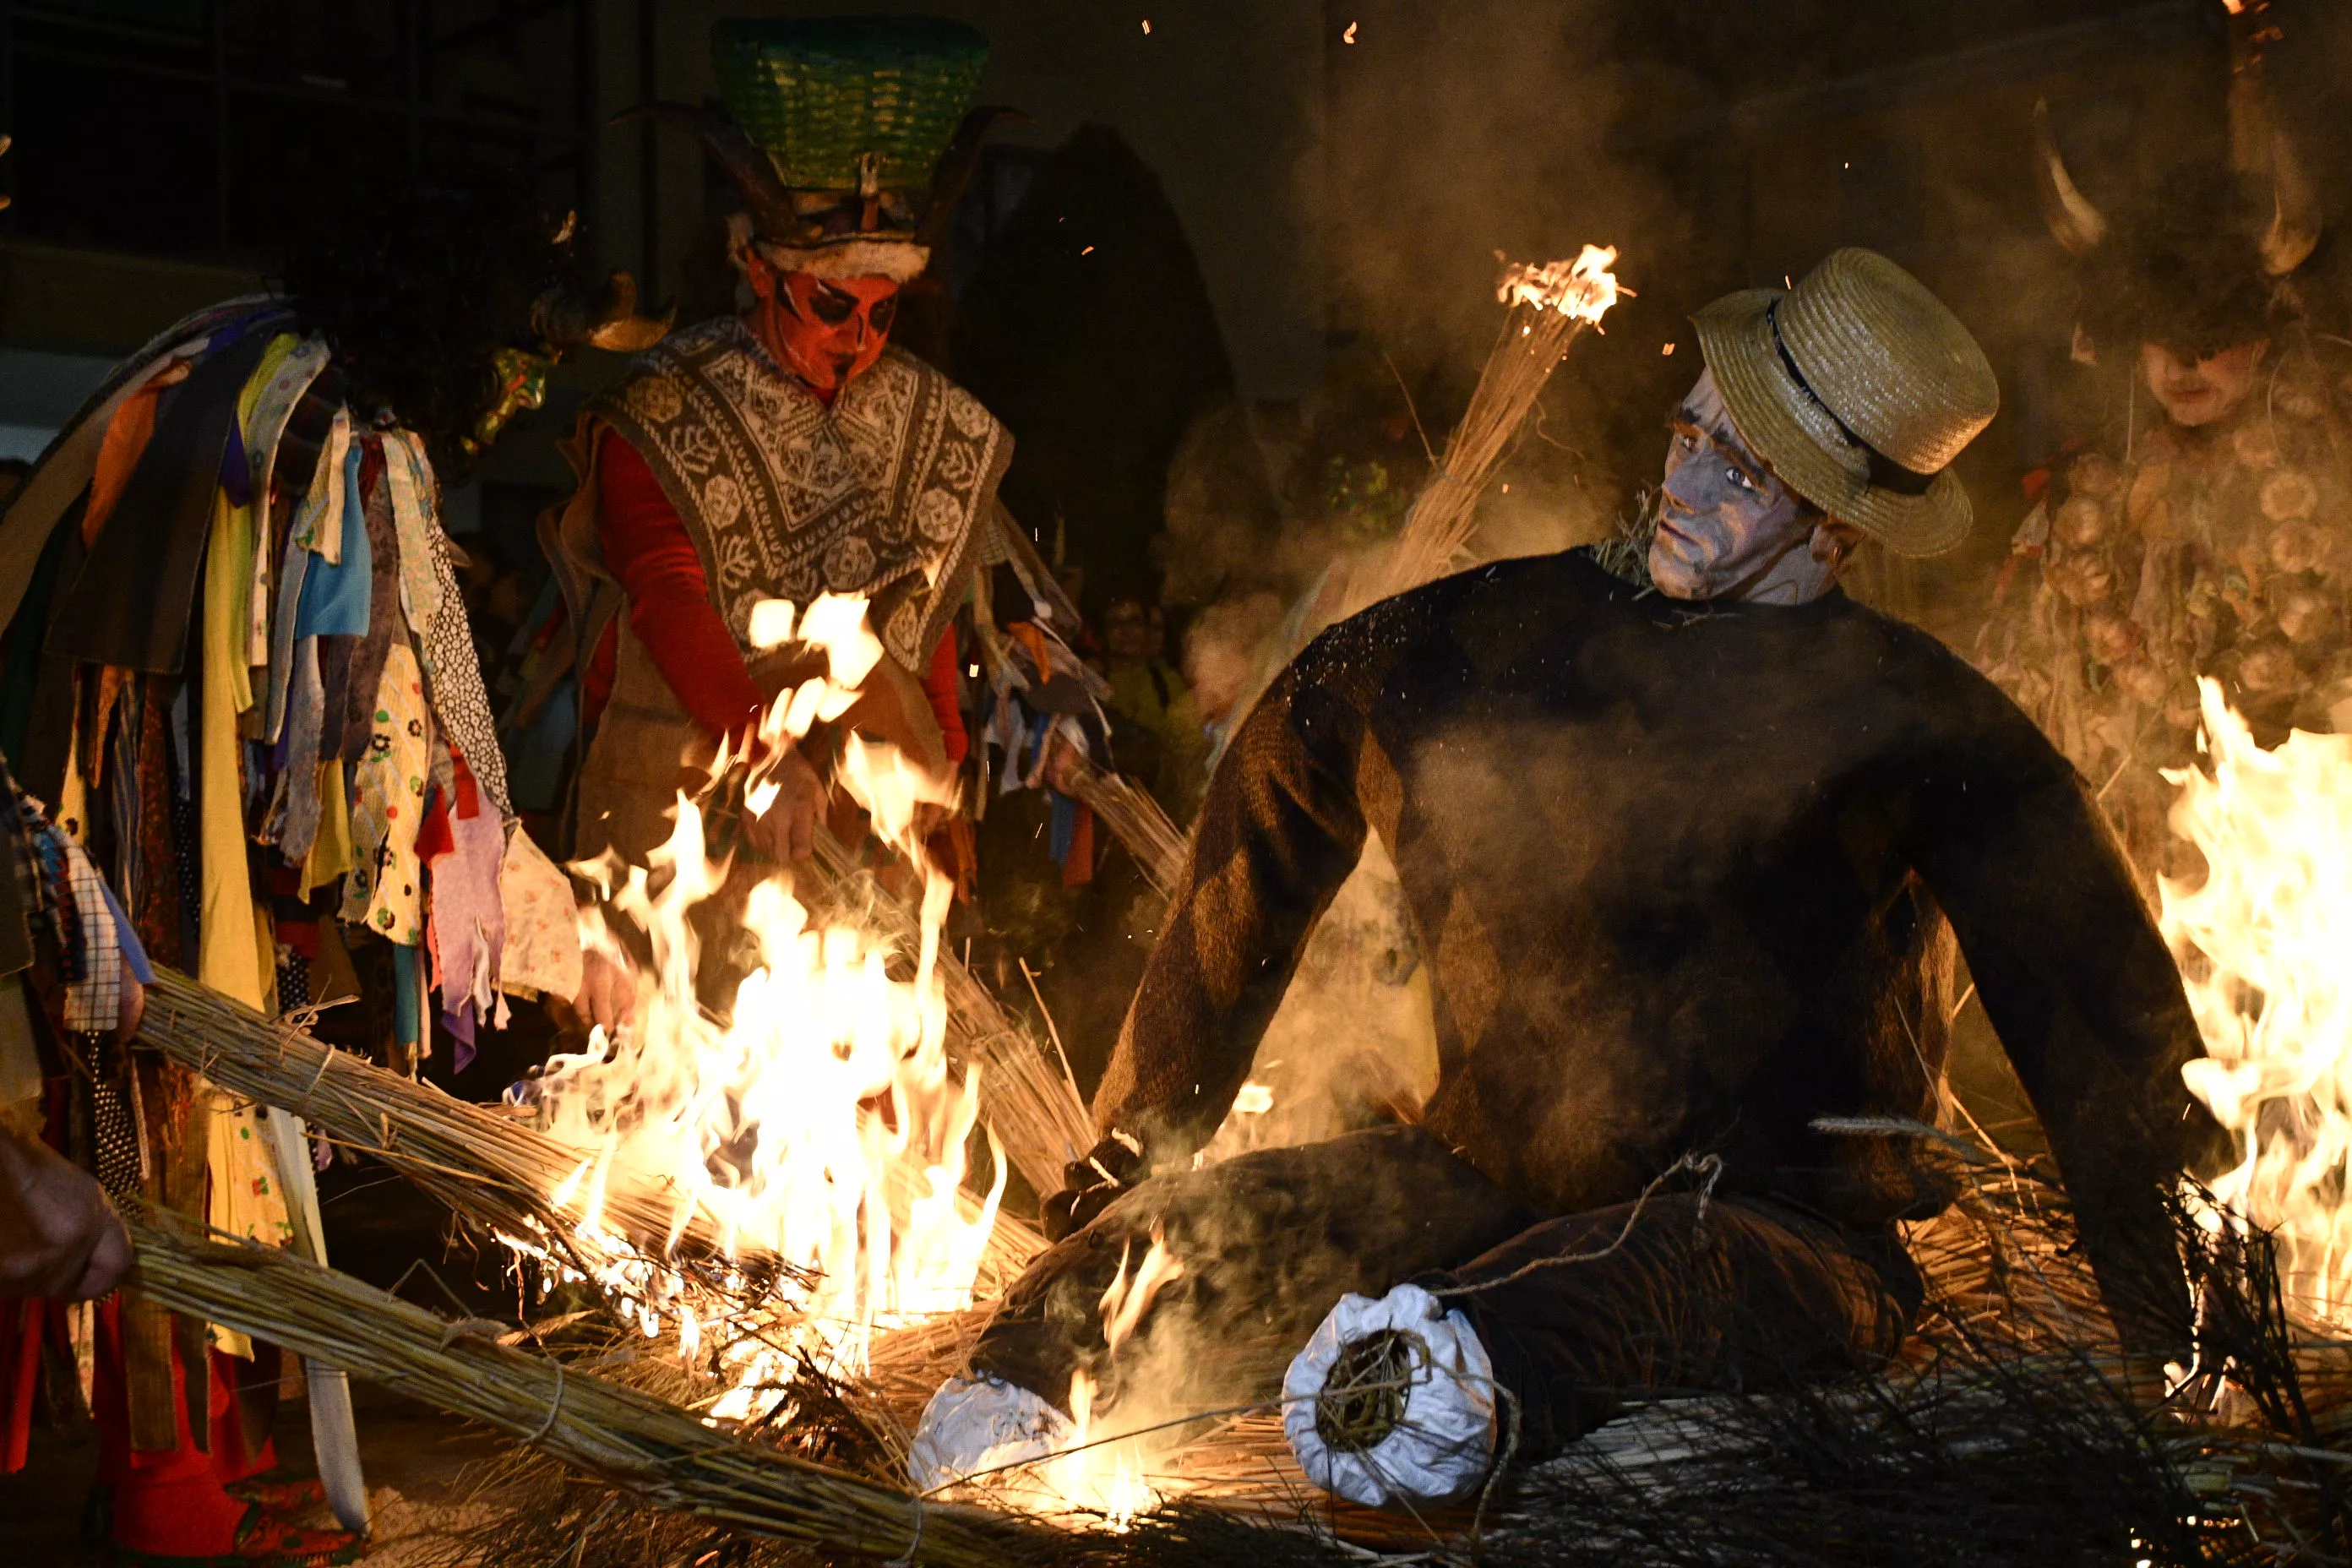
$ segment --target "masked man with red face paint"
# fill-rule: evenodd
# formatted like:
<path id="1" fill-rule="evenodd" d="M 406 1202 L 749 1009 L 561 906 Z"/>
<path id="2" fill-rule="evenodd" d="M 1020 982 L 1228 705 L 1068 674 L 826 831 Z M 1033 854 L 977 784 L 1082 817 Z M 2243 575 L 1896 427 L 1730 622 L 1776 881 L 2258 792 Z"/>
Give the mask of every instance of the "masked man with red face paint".
<path id="1" fill-rule="evenodd" d="M 714 29 L 712 48 L 725 109 L 657 106 L 663 120 L 695 133 L 742 195 L 729 237 L 743 310 L 677 333 L 586 410 L 571 453 L 584 482 L 558 521 L 578 629 L 587 640 L 583 721 L 592 732 L 576 788 L 577 849 L 583 859 L 608 850 L 635 864 L 667 837 L 676 789 L 723 745 L 741 746 L 767 700 L 787 679 L 751 639 L 752 606 L 773 598 L 805 607 L 820 594 L 862 595 L 885 653 L 854 721 L 945 774 L 963 759 L 952 621 L 981 572 L 1022 544 L 995 496 L 1013 443 L 988 410 L 939 371 L 890 342 L 904 289 L 923 275 L 990 110 L 964 111 L 986 58 L 986 40 L 961 24 L 919 17 L 734 20 Z M 782 761 L 776 804 L 742 822 L 748 847 L 781 862 L 805 857 L 821 819 L 829 757 L 816 737 Z"/>

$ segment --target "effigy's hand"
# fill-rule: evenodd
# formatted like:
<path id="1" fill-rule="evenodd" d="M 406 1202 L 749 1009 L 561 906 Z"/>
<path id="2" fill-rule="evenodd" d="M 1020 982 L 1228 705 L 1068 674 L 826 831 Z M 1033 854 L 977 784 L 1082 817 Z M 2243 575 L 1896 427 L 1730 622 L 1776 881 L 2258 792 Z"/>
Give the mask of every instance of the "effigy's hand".
<path id="1" fill-rule="evenodd" d="M 1044 1202 L 1040 1225 L 1048 1242 L 1057 1242 L 1083 1228 L 1132 1188 L 1145 1173 L 1141 1153 L 1132 1140 L 1116 1133 L 1097 1143 L 1084 1158 L 1065 1166 L 1065 1187 Z"/>

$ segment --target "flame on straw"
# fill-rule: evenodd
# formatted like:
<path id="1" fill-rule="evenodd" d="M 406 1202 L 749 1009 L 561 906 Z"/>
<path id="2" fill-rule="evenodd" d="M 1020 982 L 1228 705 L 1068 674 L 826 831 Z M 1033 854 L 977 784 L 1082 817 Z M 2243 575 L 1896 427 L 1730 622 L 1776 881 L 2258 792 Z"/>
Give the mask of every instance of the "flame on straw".
<path id="1" fill-rule="evenodd" d="M 984 1197 L 962 1193 L 968 1143 L 979 1120 L 979 1070 L 950 1071 L 938 940 L 953 889 L 921 851 L 919 806 L 948 802 L 952 791 L 890 748 L 851 739 L 839 781 L 923 882 L 919 938 L 910 953 L 856 920 L 821 918 L 794 897 L 792 873 L 780 868 L 750 889 L 731 938 L 752 957 L 723 1024 L 702 1005 L 702 948 L 693 913 L 728 883 L 728 864 L 709 858 L 702 804 L 680 795 L 669 839 L 641 866 L 599 868 L 604 900 L 583 923 L 605 942 L 604 911 L 641 931 L 654 959 L 641 975 L 635 1021 L 612 1040 L 594 1033 L 586 1052 L 553 1057 L 537 1088 L 541 1128 L 583 1157 L 549 1196 L 576 1237 L 593 1238 L 593 1279 L 647 1338 L 675 1332 L 683 1363 L 709 1354 L 724 1385 L 707 1404 L 712 1421 L 741 1419 L 768 1409 L 799 1358 L 863 1371 L 874 1330 L 969 1306 L 1009 1168 L 992 1131 L 995 1180 Z M 799 642 L 824 655 L 824 672 L 780 695 L 761 719 L 757 741 L 723 763 L 743 780 L 747 808 L 757 816 L 779 797 L 773 771 L 815 721 L 845 713 L 883 656 L 861 599 L 823 596 L 803 608 L 772 602 L 753 609 L 755 642 Z M 604 1228 L 606 1184 L 623 1172 L 667 1181 L 677 1194 L 679 1215 L 709 1214 L 730 1248 L 751 1248 L 800 1268 L 814 1283 L 711 1292 Z M 543 1286 L 581 1276 L 545 1231 L 505 1238 L 520 1254 L 541 1260 Z"/>
<path id="2" fill-rule="evenodd" d="M 2207 766 L 2166 772 L 2183 790 L 2172 811 L 2173 831 L 2197 847 L 2207 867 L 2202 880 L 2163 879 L 2161 927 L 2176 955 L 2208 1055 L 2184 1064 L 2183 1079 L 2236 1140 L 2241 1161 L 2212 1190 L 2232 1214 L 2276 1234 L 2284 1294 L 2299 1314 L 2340 1327 L 2352 1321 L 2352 1212 L 2344 1174 L 2352 1153 L 2352 736 L 2294 732 L 2278 748 L 2263 750 L 2213 680 L 2200 680 Z"/>
<path id="3" fill-rule="evenodd" d="M 1598 327 L 1603 315 L 1622 297 L 1633 297 L 1633 290 L 1622 287 L 1610 270 L 1618 258 L 1618 248 L 1586 244 L 1574 260 L 1542 263 L 1509 263 L 1500 251 L 1496 258 L 1506 263 L 1497 282 L 1497 300 L 1508 305 L 1526 305 L 1537 310 L 1549 310 Z"/>

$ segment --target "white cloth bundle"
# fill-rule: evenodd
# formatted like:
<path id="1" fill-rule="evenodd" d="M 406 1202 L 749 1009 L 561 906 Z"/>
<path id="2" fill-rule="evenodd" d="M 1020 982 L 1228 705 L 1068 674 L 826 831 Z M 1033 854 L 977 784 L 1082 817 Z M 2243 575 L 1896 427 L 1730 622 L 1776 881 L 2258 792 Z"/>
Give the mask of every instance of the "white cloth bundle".
<path id="1" fill-rule="evenodd" d="M 1465 1313 L 1448 1310 L 1424 1289 L 1407 1283 L 1376 1300 L 1350 1293 L 1343 1296 L 1286 1372 L 1284 1388 L 1284 1425 L 1291 1448 L 1308 1479 L 1328 1492 L 1367 1507 L 1440 1505 L 1459 1500 L 1478 1489 L 1488 1470 L 1496 1447 L 1496 1395 L 1491 1360 Z M 1415 1359 L 1401 1419 L 1382 1439 L 1361 1451 L 1335 1447 L 1318 1429 L 1318 1405 L 1329 1375 L 1349 1344 L 1385 1331 L 1408 1335 L 1427 1352 Z"/>
<path id="2" fill-rule="evenodd" d="M 945 1383 L 926 1407 L 909 1452 L 908 1469 L 915 1489 L 927 1492 L 969 1476 L 1045 1458 L 1061 1447 L 1071 1427 L 1068 1419 L 1040 1396 L 1024 1387 L 984 1374 L 977 1379 L 958 1375 Z"/>

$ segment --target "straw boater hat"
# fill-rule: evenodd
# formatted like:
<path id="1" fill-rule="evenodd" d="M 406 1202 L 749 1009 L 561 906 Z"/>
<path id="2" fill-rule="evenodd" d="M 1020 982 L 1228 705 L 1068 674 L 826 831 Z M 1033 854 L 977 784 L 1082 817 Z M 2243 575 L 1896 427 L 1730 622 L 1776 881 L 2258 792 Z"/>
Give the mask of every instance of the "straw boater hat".
<path id="1" fill-rule="evenodd" d="M 723 108 L 656 104 L 652 111 L 696 135 L 740 191 L 747 209 L 732 221 L 731 245 L 753 249 L 781 269 L 825 277 L 885 276 L 904 283 L 924 273 L 938 228 L 952 208 L 994 110 L 967 110 L 989 56 L 987 38 L 965 24 L 932 16 L 879 16 L 809 18 L 772 17 L 720 21 L 711 30 L 712 61 Z"/>
<path id="2" fill-rule="evenodd" d="M 1745 289 L 1717 300 L 1693 317 L 1703 353 L 1738 434 L 1799 495 L 1905 556 L 1936 555 L 1960 543 L 1971 525 L 1971 503 L 1949 464 L 1998 412 L 2000 390 L 1992 369 L 1966 327 L 1930 291 L 1897 265 L 1868 249 L 1843 248 L 1830 255 L 1790 289 Z"/>

